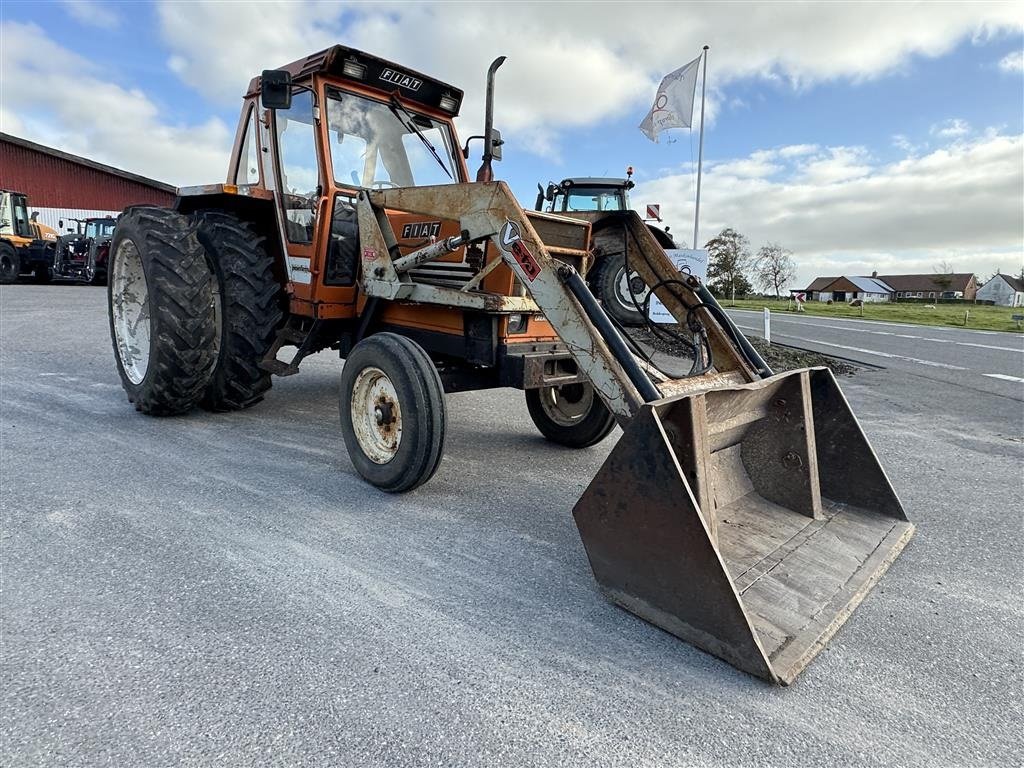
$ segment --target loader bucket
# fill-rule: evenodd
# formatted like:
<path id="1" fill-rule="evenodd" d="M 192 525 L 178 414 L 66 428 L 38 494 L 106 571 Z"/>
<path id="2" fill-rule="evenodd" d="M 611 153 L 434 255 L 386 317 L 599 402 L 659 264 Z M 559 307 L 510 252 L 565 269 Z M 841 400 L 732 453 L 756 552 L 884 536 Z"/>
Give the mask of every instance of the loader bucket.
<path id="1" fill-rule="evenodd" d="M 573 510 L 595 576 L 609 599 L 654 624 L 749 673 L 787 686 L 822 648 L 879 579 L 911 537 L 914 529 L 830 370 L 818 368 L 790 372 L 742 385 L 661 399 L 643 406 Z"/>

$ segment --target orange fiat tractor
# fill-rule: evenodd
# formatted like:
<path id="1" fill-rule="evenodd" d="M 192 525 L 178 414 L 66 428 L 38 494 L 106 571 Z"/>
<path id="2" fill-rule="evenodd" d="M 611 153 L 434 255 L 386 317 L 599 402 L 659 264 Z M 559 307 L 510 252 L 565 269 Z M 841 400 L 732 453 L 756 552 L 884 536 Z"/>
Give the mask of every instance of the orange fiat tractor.
<path id="1" fill-rule="evenodd" d="M 590 222 L 522 209 L 503 182 L 493 180 L 492 162 L 501 158 L 501 138 L 491 126 L 496 59 L 488 74 L 485 126 L 482 162 L 473 182 L 453 123 L 464 93 L 447 83 L 360 51 L 336 46 L 252 79 L 244 101 L 226 183 L 180 190 L 174 208 L 129 207 L 118 221 L 109 262 L 110 326 L 117 368 L 130 401 L 146 415 L 178 415 L 196 406 L 226 412 L 257 404 L 277 376 L 295 375 L 307 355 L 330 348 L 340 354 L 340 434 L 357 473 L 386 492 L 407 492 L 431 478 L 442 459 L 446 424 L 445 392 L 497 387 L 523 389 L 532 420 L 548 439 L 575 449 L 595 445 L 619 423 L 624 433 L 575 507 L 574 515 L 595 576 L 609 599 L 651 622 L 755 675 L 783 684 L 794 679 L 882 575 L 913 533 L 902 506 L 829 370 L 809 369 L 774 375 L 698 280 L 680 275 L 637 214 L 624 216 L 624 259 L 678 321 L 672 332 L 688 351 L 682 375 L 671 375 L 611 320 L 584 280 L 592 259 Z"/>

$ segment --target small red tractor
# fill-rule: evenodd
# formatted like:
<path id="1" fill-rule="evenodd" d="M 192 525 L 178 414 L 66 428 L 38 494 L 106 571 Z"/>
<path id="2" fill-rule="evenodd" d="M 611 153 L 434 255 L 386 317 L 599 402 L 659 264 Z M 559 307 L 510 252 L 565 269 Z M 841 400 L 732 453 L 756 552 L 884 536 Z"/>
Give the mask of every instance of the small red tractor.
<path id="1" fill-rule="evenodd" d="M 76 223 L 78 231 L 58 236 L 53 262 L 52 273 L 54 277 L 81 281 L 93 285 L 105 285 L 107 278 L 107 265 L 110 247 L 117 220 L 111 216 L 82 219 L 71 219 Z M 63 219 L 59 224 L 63 229 L 64 223 Z"/>
<path id="2" fill-rule="evenodd" d="M 902 549 L 914 530 L 829 369 L 808 369 L 774 375 L 699 281 L 675 271 L 661 244 L 633 211 L 622 211 L 623 258 L 679 322 L 674 331 L 689 351 L 689 374 L 676 378 L 663 372 L 611 320 L 584 280 L 592 261 L 590 221 L 522 209 L 505 183 L 493 180 L 492 162 L 501 158 L 501 138 L 491 125 L 496 59 L 488 74 L 484 128 L 481 166 L 472 182 L 454 125 L 464 94 L 457 87 L 363 52 L 338 45 L 252 79 L 245 96 L 226 182 L 181 190 L 173 208 L 134 206 L 120 216 L 111 249 L 108 296 L 114 357 L 127 396 L 140 412 L 157 416 L 183 413 L 198 405 L 218 412 L 247 408 L 265 396 L 273 376 L 293 375 L 307 355 L 330 348 L 340 354 L 340 436 L 358 474 L 385 492 L 409 491 L 430 479 L 443 459 L 447 392 L 497 387 L 524 389 L 530 415 L 546 438 L 579 449 L 598 443 L 618 423 L 625 432 L 573 510 L 594 574 L 607 596 L 626 609 L 755 675 L 780 683 L 789 683 L 827 641 Z"/>

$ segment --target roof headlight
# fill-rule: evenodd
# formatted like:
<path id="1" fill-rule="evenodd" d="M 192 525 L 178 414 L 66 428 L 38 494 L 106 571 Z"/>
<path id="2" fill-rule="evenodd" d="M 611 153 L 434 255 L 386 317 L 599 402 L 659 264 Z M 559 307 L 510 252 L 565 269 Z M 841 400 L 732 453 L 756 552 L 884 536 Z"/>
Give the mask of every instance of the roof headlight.
<path id="1" fill-rule="evenodd" d="M 366 65 L 351 56 L 344 60 L 342 66 L 342 73 L 346 76 L 355 79 L 364 79 L 366 71 Z"/>
<path id="2" fill-rule="evenodd" d="M 453 114 L 457 112 L 459 105 L 459 100 L 450 94 L 446 93 L 440 97 L 439 107 L 443 110 Z"/>

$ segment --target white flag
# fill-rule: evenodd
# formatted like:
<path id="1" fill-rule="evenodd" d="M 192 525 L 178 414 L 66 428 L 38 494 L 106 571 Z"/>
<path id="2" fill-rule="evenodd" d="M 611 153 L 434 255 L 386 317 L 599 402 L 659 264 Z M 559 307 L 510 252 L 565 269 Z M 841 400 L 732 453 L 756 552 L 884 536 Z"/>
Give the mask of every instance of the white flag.
<path id="1" fill-rule="evenodd" d="M 669 128 L 691 126 L 697 76 L 701 57 L 699 56 L 691 62 L 665 76 L 659 86 L 653 106 L 640 126 L 640 130 L 651 140 L 657 142 L 657 137 L 660 132 Z"/>

